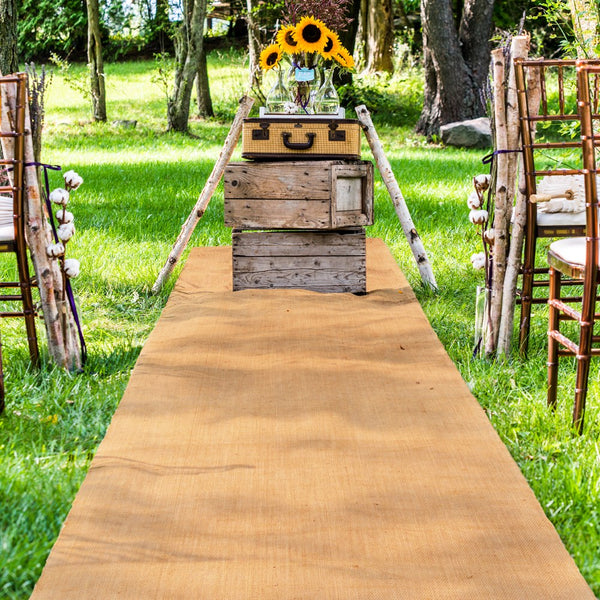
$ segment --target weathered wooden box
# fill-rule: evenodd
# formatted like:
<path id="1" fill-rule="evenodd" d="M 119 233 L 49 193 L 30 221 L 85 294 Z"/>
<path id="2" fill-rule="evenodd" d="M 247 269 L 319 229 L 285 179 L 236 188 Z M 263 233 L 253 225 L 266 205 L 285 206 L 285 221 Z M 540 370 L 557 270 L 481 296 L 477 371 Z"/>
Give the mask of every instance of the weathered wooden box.
<path id="1" fill-rule="evenodd" d="M 233 289 L 297 288 L 329 293 L 338 292 L 366 293 L 366 242 L 364 229 L 359 228 L 333 232 L 321 231 L 303 231 L 247 232 L 233 231 L 232 236 L 233 260 Z"/>
<path id="2" fill-rule="evenodd" d="M 242 158 L 278 160 L 284 158 L 308 159 L 331 158 L 358 159 L 361 153 L 360 127 L 357 119 L 333 119 L 314 117 L 312 115 L 286 118 L 249 118 L 244 120 L 242 132 Z"/>
<path id="3" fill-rule="evenodd" d="M 373 165 L 367 161 L 301 161 L 291 162 L 230 163 L 226 168 L 224 176 L 224 209 L 226 226 L 243 229 L 333 229 L 371 225 L 373 221 Z"/>

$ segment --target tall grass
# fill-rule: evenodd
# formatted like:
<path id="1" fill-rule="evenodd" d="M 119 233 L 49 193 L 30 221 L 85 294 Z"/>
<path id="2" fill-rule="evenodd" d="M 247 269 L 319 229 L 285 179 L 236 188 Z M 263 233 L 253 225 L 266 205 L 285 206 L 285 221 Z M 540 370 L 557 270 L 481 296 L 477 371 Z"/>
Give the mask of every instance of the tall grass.
<path id="1" fill-rule="evenodd" d="M 67 86 L 63 77 L 55 75 L 48 98 L 44 161 L 79 171 L 86 183 L 73 196 L 70 208 L 76 215 L 77 235 L 69 245 L 69 255 L 81 259 L 82 275 L 73 282 L 81 310 L 90 357 L 84 374 L 71 375 L 46 365 L 40 372 L 30 371 L 23 327 L 19 320 L 1 322 L 8 406 L 0 421 L 0 597 L 27 599 L 126 385 L 131 368 L 165 304 L 178 272 L 157 297 L 149 291 L 218 156 L 246 77 L 243 61 L 237 54 L 212 53 L 209 66 L 217 119 L 204 122 L 192 119 L 191 130 L 195 137 L 165 133 L 164 89 L 151 82 L 153 63 L 139 62 L 107 66 L 108 124 L 90 124 L 88 104 Z M 378 131 L 431 260 L 440 289 L 435 295 L 420 285 L 419 274 L 385 188 L 377 176 L 375 187 L 376 222 L 367 234 L 384 238 L 415 290 L 431 324 L 533 488 L 538 499 L 596 594 L 600 594 L 600 495 L 597 367 L 593 367 L 585 436 L 574 436 L 569 427 L 569 404 L 574 382 L 572 365 L 563 360 L 559 410 L 554 414 L 545 407 L 545 310 L 534 309 L 530 358 L 500 363 L 471 358 L 475 287 L 482 283 L 480 273 L 471 269 L 469 255 L 480 250 L 476 231 L 468 224 L 466 202 L 472 176 L 481 172 L 482 152 L 427 146 L 411 132 L 419 107 L 420 74 L 406 69 L 393 78 L 364 83 L 349 91 L 353 100 L 371 105 Z M 223 197 L 219 187 L 189 245 L 227 245 L 232 238 L 222 219 Z M 134 130 L 109 123 L 114 120 L 138 120 Z M 0 256 L 0 276 L 9 276 L 12 264 Z M 53 187 L 61 184 L 60 175 L 51 174 Z"/>

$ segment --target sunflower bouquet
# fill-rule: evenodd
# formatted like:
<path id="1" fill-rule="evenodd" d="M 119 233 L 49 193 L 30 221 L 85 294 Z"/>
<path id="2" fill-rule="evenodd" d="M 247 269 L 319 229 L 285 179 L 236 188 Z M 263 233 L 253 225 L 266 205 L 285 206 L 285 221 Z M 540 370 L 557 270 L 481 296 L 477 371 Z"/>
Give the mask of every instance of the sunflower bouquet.
<path id="1" fill-rule="evenodd" d="M 267 97 L 267 108 L 269 112 L 280 112 L 310 114 L 317 112 L 336 113 L 339 106 L 339 99 L 331 81 L 335 66 L 351 70 L 354 66 L 354 61 L 351 55 L 341 42 L 337 33 L 331 29 L 322 21 L 311 15 L 305 15 L 300 18 L 296 24 L 290 23 L 280 28 L 276 34 L 275 43 L 269 45 L 260 54 L 259 65 L 264 70 L 277 69 L 278 78 L 277 82 Z M 291 65 L 288 74 L 288 90 L 283 81 L 283 71 L 281 65 L 283 58 Z M 321 68 L 329 68 L 321 85 L 320 78 Z M 327 101 L 318 106 L 318 95 L 324 96 Z"/>

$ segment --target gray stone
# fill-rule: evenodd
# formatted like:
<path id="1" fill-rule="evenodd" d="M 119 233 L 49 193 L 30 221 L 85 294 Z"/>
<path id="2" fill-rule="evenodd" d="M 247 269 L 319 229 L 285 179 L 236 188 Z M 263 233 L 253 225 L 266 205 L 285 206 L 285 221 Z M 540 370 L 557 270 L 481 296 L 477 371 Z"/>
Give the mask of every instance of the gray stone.
<path id="1" fill-rule="evenodd" d="M 485 117 L 475 119 L 447 124 L 440 126 L 440 132 L 442 141 L 445 145 L 469 148 L 492 148 L 492 138 L 489 118 Z"/>
<path id="2" fill-rule="evenodd" d="M 137 124 L 137 120 L 116 120 L 111 123 L 115 126 L 126 128 L 136 128 Z"/>

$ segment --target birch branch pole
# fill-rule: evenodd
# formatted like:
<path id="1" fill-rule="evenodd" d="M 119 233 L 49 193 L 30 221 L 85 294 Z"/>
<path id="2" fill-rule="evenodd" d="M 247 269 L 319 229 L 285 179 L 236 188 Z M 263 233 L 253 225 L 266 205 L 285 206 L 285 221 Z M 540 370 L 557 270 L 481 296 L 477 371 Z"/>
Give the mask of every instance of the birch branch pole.
<path id="1" fill-rule="evenodd" d="M 504 296 L 506 274 L 509 251 L 511 217 L 517 181 L 517 168 L 520 145 L 519 121 L 514 59 L 527 57 L 529 49 L 529 35 L 520 35 L 512 39 L 508 58 L 503 49 L 497 49 L 492 52 L 492 63 L 494 83 L 494 96 L 495 146 L 495 159 L 497 163 L 493 228 L 494 239 L 492 273 L 492 286 L 490 298 L 490 333 L 486 345 L 486 355 L 498 351 L 501 328 L 505 345 L 507 336 L 509 324 L 503 308 L 505 303 L 514 307 L 514 300 Z M 509 325 L 512 329 L 512 318 Z"/>
<path id="2" fill-rule="evenodd" d="M 426 252 L 421 239 L 415 227 L 411 216 L 401 191 L 397 182 L 371 119 L 370 114 L 365 105 L 361 105 L 355 108 L 359 121 L 368 141 L 379 171 L 391 197 L 398 217 L 415 259 L 423 282 L 432 288 L 437 290 L 437 284 Z"/>
<path id="3" fill-rule="evenodd" d="M 248 96 L 244 96 L 240 101 L 239 107 L 219 157 L 192 211 L 185 222 L 169 256 L 158 276 L 152 288 L 152 293 L 158 293 L 172 272 L 186 247 L 197 223 L 202 217 L 227 165 L 230 160 L 241 133 L 243 121 L 248 115 L 252 107 L 254 100 Z"/>
<path id="4" fill-rule="evenodd" d="M 502 309 L 497 351 L 499 355 L 509 356 L 510 352 L 512 336 L 513 332 L 517 282 L 521 265 L 524 239 L 527 217 L 527 211 L 525 173 L 523 161 L 521 156 L 519 169 L 520 173 L 510 245 L 504 283 Z M 538 115 L 541 98 L 540 73 L 538 69 L 528 69 L 527 88 L 528 93 L 527 100 L 530 116 Z M 536 132 L 532 131 L 532 138 Z"/>
<path id="5" fill-rule="evenodd" d="M 71 312 L 63 296 L 63 278 L 57 261 L 48 259 L 46 248 L 51 241 L 50 232 L 40 193 L 36 168 L 34 165 L 34 154 L 28 103 L 26 101 L 25 130 L 25 163 L 31 165 L 24 168 L 25 193 L 26 201 L 24 208 L 27 241 L 37 280 L 41 304 L 47 335 L 49 352 L 53 361 L 60 366 L 69 370 L 81 369 L 81 356 L 78 349 L 77 332 L 73 325 Z M 2 95 L 0 109 L 2 131 L 11 131 L 11 116 L 16 109 L 16 86 L 2 86 Z M 14 158 L 14 147 L 6 141 L 10 138 L 2 138 L 2 148 L 5 158 Z"/>

